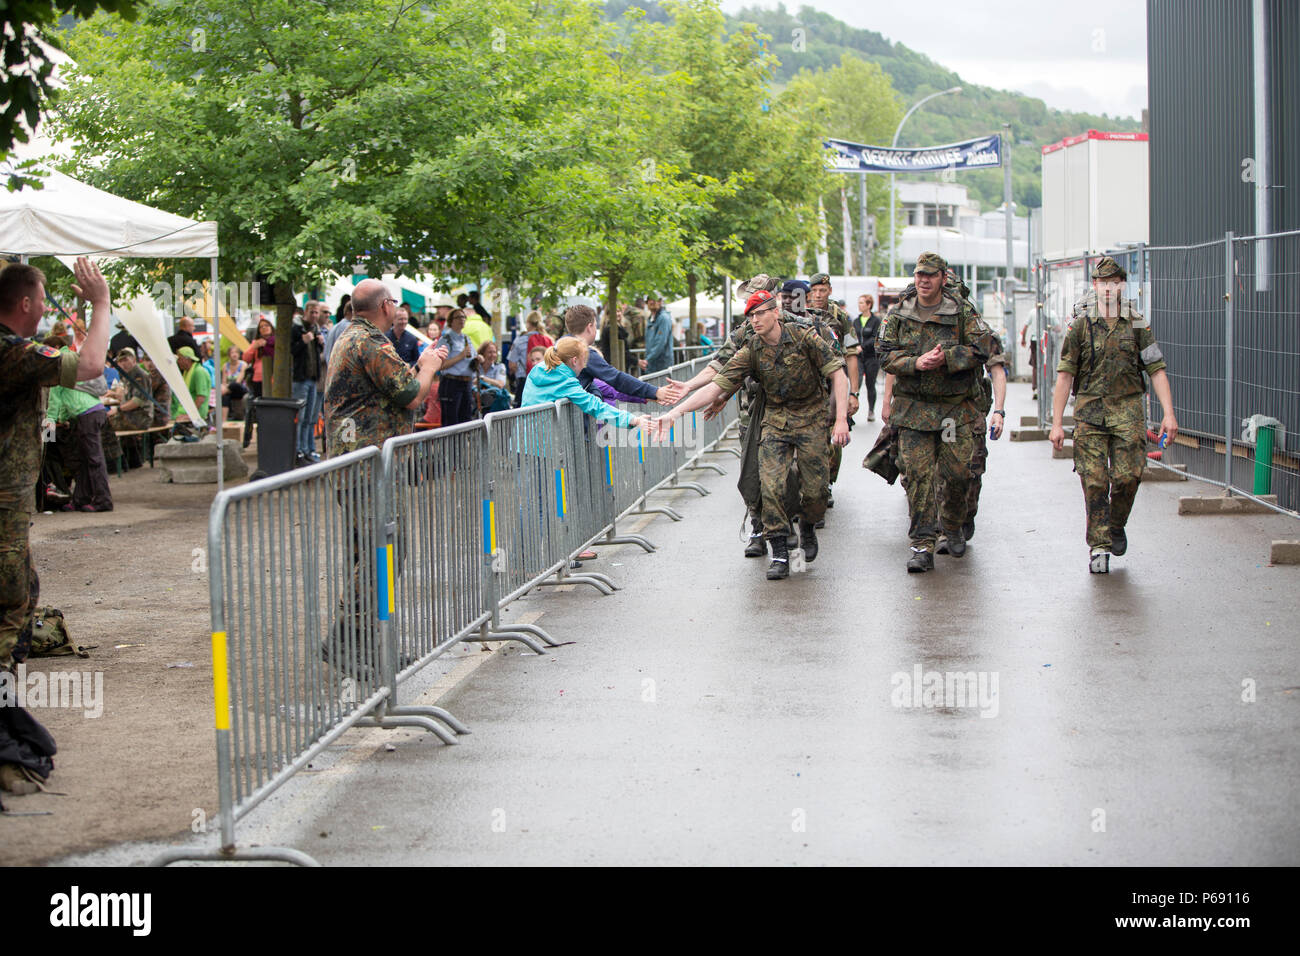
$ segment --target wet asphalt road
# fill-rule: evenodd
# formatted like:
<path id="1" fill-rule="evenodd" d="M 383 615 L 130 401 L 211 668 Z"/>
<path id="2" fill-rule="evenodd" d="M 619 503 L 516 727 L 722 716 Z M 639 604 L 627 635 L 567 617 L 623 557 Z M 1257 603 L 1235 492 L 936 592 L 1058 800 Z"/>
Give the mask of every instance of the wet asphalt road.
<path id="1" fill-rule="evenodd" d="M 1130 551 L 1106 577 L 1088 575 L 1082 496 L 1069 461 L 1053 461 L 1047 443 L 993 443 L 976 536 L 964 560 L 939 557 L 936 572 L 908 576 L 904 493 L 859 466 L 878 428 L 862 414 L 845 461 L 819 557 L 808 572 L 779 583 L 764 580 L 765 561 L 743 559 L 735 458 L 719 457 L 729 475 L 701 474 L 712 495 L 682 494 L 680 524 L 658 516 L 643 531 L 660 549 L 606 548 L 594 566 L 626 586 L 609 598 L 587 588 L 536 593 L 511 607 L 570 644 L 541 657 L 513 647 L 492 656 L 440 701 L 474 729 L 456 748 L 419 733 L 371 736 L 341 771 L 302 781 L 241 825 L 241 842 L 284 842 L 328 864 L 879 864 L 1250 865 L 1299 863 L 1300 567 L 1267 567 L 1269 540 L 1300 535 L 1300 522 L 1284 517 L 1177 517 L 1177 496 L 1217 492 L 1196 482 L 1144 484 L 1129 527 Z M 924 695 L 928 673 L 974 676 L 974 699 Z M 1029 410 L 1027 386 L 1011 386 L 1012 423 Z M 1243 681 L 1254 681 L 1254 702 L 1243 702 Z"/>

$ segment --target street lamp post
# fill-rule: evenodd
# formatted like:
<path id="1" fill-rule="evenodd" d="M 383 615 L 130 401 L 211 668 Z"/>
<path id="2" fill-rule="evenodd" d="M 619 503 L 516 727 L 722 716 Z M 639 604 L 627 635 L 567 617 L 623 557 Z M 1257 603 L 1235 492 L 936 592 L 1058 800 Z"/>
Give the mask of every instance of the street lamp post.
<path id="1" fill-rule="evenodd" d="M 896 240 L 896 174 L 890 173 L 890 274 L 892 278 L 895 272 Z M 891 148 L 896 148 L 903 127 L 907 120 L 916 110 L 929 101 L 939 96 L 963 92 L 961 87 L 955 87 L 931 94 L 923 98 L 915 104 L 906 112 L 898 125 L 891 144 Z"/>

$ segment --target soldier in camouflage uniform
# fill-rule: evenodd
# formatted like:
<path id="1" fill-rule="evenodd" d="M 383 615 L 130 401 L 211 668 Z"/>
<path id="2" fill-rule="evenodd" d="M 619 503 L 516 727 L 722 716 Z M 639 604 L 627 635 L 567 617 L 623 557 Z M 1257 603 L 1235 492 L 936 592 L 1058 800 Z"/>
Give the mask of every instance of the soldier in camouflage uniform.
<path id="1" fill-rule="evenodd" d="M 76 294 L 92 303 L 94 320 L 78 353 L 37 344 L 31 340 L 44 313 L 45 277 L 40 270 L 25 264 L 11 264 L 0 270 L 0 669 L 12 669 L 25 658 L 31 635 L 32 612 L 39 602 L 39 579 L 29 549 L 29 526 L 35 506 L 35 486 L 40 473 L 43 447 L 41 426 L 45 412 L 45 388 L 57 385 L 69 388 L 102 374 L 111 323 L 109 288 L 97 267 L 84 257 L 75 262 Z M 0 785 L 18 789 L 13 765 L 0 763 Z"/>
<path id="2" fill-rule="evenodd" d="M 1051 440 L 1057 450 L 1064 446 L 1063 413 L 1073 386 L 1077 386 L 1075 402 L 1074 463 L 1084 491 L 1090 573 L 1108 573 L 1110 554 L 1121 555 L 1127 551 L 1126 525 L 1145 464 L 1146 423 L 1142 400 L 1145 389 L 1141 374 L 1145 371 L 1163 408 L 1160 437 L 1172 441 L 1178 430 L 1165 363 L 1149 323 L 1130 301 L 1122 298 L 1127 273 L 1111 257 L 1103 257 L 1091 273 L 1093 288 L 1073 309 L 1071 324 L 1064 338 L 1054 395 Z"/>
<path id="3" fill-rule="evenodd" d="M 755 332 L 714 379 L 676 409 L 656 421 L 661 434 L 681 415 L 734 394 L 748 376 L 758 381 L 766 397 L 759 453 L 763 528 L 774 557 L 766 575 L 770 579 L 787 578 L 789 571 L 787 535 L 791 515 L 787 514 L 784 503 L 792 463 L 797 464 L 800 495 L 800 538 L 808 561 L 815 559 L 818 547 L 813 525 L 824 513 L 828 458 L 824 436 L 827 380 L 833 387 L 838 411 L 833 436 L 836 445 L 848 443 L 847 410 L 847 379 L 843 372 L 843 362 L 820 337 L 808 329 L 782 320 L 779 300 L 768 290 L 752 294 L 746 304 L 746 317 Z"/>
<path id="4" fill-rule="evenodd" d="M 933 569 L 933 555 L 938 532 L 936 525 L 936 488 L 941 481 L 950 490 L 940 519 L 954 558 L 965 553 L 962 528 L 974 446 L 973 431 L 982 421 L 971 399 L 978 369 L 990 358 L 992 336 L 972 308 L 943 293 L 943 260 L 933 252 L 918 256 L 915 270 L 917 297 L 901 301 L 889 313 L 877 344 L 885 370 L 896 377 L 889 423 L 899 431 L 899 462 L 908 496 L 912 554 L 906 566 L 910 573 Z"/>
<path id="5" fill-rule="evenodd" d="M 721 347 L 715 352 L 706 368 L 684 384 L 685 393 L 689 393 L 711 382 L 752 336 L 753 330 L 748 318 L 744 318 L 731 332 Z M 763 534 L 761 496 L 745 499 L 751 531 L 744 553 L 746 557 L 761 557 L 767 550 Z M 757 442 L 747 442 L 751 421 L 750 410 L 760 388 L 758 381 L 748 377 L 739 392 L 739 440 L 744 448 L 757 450 Z M 774 292 L 781 287 L 781 279 L 760 274 L 738 285 L 737 293 L 743 301 L 755 292 L 762 291 Z M 787 321 L 796 322 L 795 316 L 790 316 Z M 721 402 L 710 413 L 721 409 Z M 751 462 L 752 467 L 757 467 L 757 462 Z"/>
<path id="6" fill-rule="evenodd" d="M 387 333 L 392 326 L 398 304 L 380 280 L 367 279 L 358 284 L 352 296 L 353 314 L 351 323 L 334 344 L 328 365 L 325 392 L 325 420 L 330 458 L 372 445 L 381 446 L 389 438 L 410 432 L 412 411 L 424 405 L 436 374 L 447 357 L 447 346 L 429 347 L 419 356 L 415 371 L 401 359 Z M 364 575 L 359 535 L 354 533 L 352 586 L 340 600 L 340 612 L 322 648 L 323 659 L 344 668 L 363 681 L 373 680 L 376 654 L 363 637 L 371 632 L 364 609 L 375 607 L 374 582 Z M 342 491 L 339 502 L 345 511 L 344 526 L 360 527 L 359 502 Z M 394 548 L 399 569 L 404 552 L 400 543 Z M 353 668 L 354 656 L 359 667 Z"/>
<path id="7" fill-rule="evenodd" d="M 822 322 L 832 330 L 841 345 L 849 382 L 849 397 L 848 416 L 850 423 L 859 406 L 858 395 L 860 387 L 860 365 L 861 345 L 857 338 L 853 323 L 847 312 L 838 304 L 830 300 L 832 290 L 829 274 L 818 273 L 811 276 L 807 313 L 813 320 Z M 839 474 L 843 448 L 831 445 L 829 482 L 832 486 Z M 833 497 L 828 487 L 828 507 L 833 507 Z"/>

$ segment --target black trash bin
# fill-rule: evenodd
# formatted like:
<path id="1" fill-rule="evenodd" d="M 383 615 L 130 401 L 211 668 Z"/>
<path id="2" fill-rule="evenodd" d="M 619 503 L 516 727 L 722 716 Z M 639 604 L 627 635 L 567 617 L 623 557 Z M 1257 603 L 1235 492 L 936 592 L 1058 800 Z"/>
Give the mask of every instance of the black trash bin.
<path id="1" fill-rule="evenodd" d="M 297 431 L 298 418 L 305 404 L 305 400 L 296 399 L 256 398 L 253 403 L 255 411 L 257 434 L 258 470 L 252 477 L 256 479 L 279 474 L 293 469 L 296 463 Z"/>

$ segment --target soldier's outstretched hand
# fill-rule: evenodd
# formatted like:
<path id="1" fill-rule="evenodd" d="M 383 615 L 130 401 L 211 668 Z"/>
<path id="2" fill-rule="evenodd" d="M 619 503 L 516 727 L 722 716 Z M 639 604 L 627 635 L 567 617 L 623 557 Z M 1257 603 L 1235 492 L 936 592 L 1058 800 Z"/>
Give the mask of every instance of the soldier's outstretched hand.
<path id="1" fill-rule="evenodd" d="M 673 422 L 671 416 L 661 416 L 649 420 L 648 433 L 651 439 L 655 441 L 661 441 L 665 439 Z"/>
<path id="2" fill-rule="evenodd" d="M 705 409 L 703 414 L 704 420 L 708 421 L 720 414 L 725 408 L 729 399 L 725 396 L 721 396 Z"/>
<path id="3" fill-rule="evenodd" d="M 656 399 L 660 404 L 670 406 L 680 401 L 688 393 L 685 383 L 668 378 L 666 384 L 659 388 Z"/>

